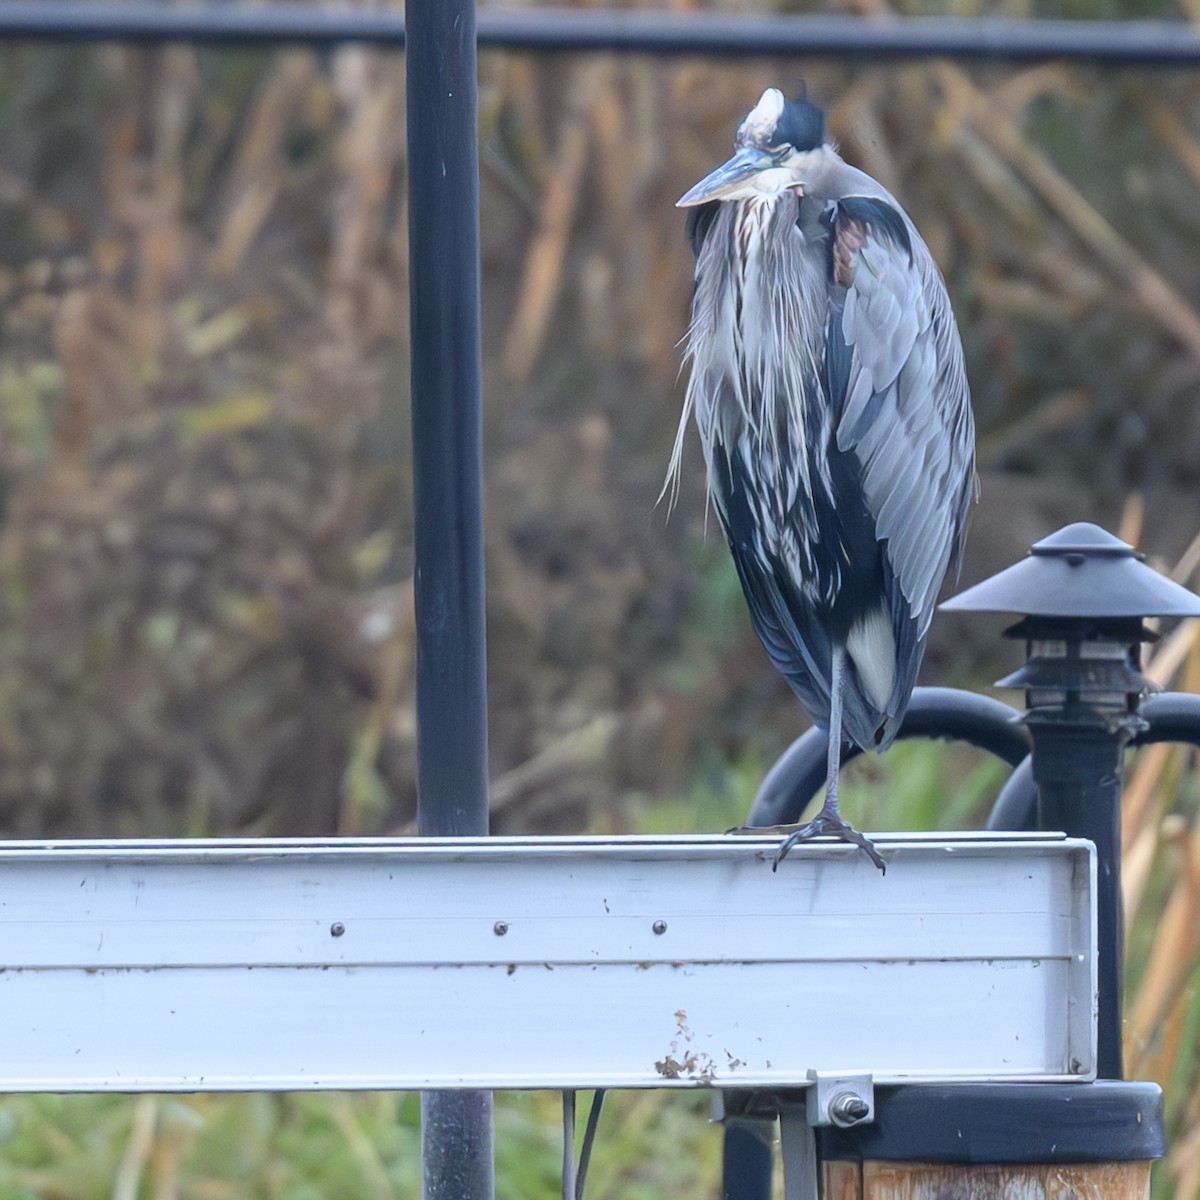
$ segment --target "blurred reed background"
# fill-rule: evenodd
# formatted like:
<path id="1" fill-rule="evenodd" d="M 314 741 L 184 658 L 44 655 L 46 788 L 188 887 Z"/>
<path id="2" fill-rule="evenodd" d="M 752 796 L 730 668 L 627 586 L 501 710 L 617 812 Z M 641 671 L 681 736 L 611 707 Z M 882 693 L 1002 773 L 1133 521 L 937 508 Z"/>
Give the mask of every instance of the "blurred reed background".
<path id="1" fill-rule="evenodd" d="M 331 53 L 9 46 L 0 50 L 0 819 L 4 836 L 387 833 L 411 830 L 415 814 L 403 58 L 351 46 Z M 964 336 L 979 428 L 982 489 L 962 581 L 986 577 L 1067 520 L 1093 519 L 1141 546 L 1161 568 L 1194 587 L 1200 537 L 1200 73 L 1032 66 L 675 60 L 483 53 L 480 64 L 488 597 L 494 827 L 497 832 L 717 830 L 741 820 L 760 776 L 806 721 L 754 641 L 719 532 L 705 521 L 702 466 L 691 442 L 677 511 L 656 505 L 681 400 L 678 344 L 688 313 L 691 262 L 674 199 L 727 154 L 735 126 L 766 85 L 809 86 L 846 154 L 902 198 L 945 272 Z M 417 1195 L 416 1107 L 409 1096 L 23 1099 L 0 1101 L 0 1197 L 405 1197 Z M 1194 753 L 1155 746 L 1132 762 L 1126 804 L 1129 1073 L 1168 1088 L 1171 1156 L 1155 1175 L 1157 1196 L 1200 1199 L 1200 835 Z M 701 1096 L 614 1096 L 589 1183 L 595 1200 L 717 1193 L 718 1144 Z M 981 823 L 1002 776 L 997 767 L 946 746 L 904 745 L 847 773 L 847 813 L 866 829 L 971 827 Z M 556 1196 L 556 1100 L 520 1095 L 497 1105 L 500 1196 Z M 1003 621 L 939 618 L 922 681 L 983 688 L 1017 663 L 1020 647 L 998 640 Z M 1198 1 L 929 0 L 901 8 L 925 14 L 1200 18 Z M 1164 686 L 1200 691 L 1197 627 L 1185 624 L 1155 646 L 1150 671 Z M 829 2 L 825 9 L 881 10 L 883 3 Z"/>

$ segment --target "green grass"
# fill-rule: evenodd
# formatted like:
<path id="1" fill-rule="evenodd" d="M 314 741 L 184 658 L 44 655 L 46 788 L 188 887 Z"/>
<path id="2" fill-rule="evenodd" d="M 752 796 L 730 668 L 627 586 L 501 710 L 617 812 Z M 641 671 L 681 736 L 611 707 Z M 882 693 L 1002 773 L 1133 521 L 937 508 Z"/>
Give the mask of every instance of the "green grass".
<path id="1" fill-rule="evenodd" d="M 420 1196 L 419 1101 L 415 1094 L 363 1093 L 164 1096 L 20 1096 L 0 1102 L 0 1200 L 88 1200 L 187 1197 L 203 1200 L 402 1200 Z M 658 1200 L 659 1196 L 703 1195 L 720 1173 L 720 1130 L 708 1122 L 708 1096 L 702 1092 L 610 1092 L 605 1104 L 588 1186 L 589 1200 Z M 502 1200 L 554 1200 L 561 1195 L 561 1099 L 557 1092 L 499 1093 L 495 1099 L 496 1195 Z M 591 1094 L 579 1097 L 579 1126 L 582 1130 Z"/>
<path id="2" fill-rule="evenodd" d="M 968 829 L 981 827 L 1009 769 L 997 760 L 964 746 L 927 741 L 896 742 L 884 756 L 864 755 L 847 765 L 842 774 L 841 803 L 845 815 L 859 828 L 879 831 Z M 747 818 L 759 784 L 770 765 L 751 756 L 704 773 L 686 794 L 645 803 L 630 813 L 633 833 L 716 832 L 741 824 Z"/>

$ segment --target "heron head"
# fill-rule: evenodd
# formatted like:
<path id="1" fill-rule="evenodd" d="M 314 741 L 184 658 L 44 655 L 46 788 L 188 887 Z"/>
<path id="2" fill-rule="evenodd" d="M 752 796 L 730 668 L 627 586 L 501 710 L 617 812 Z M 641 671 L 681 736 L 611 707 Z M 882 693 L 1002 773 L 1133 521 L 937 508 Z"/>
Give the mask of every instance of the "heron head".
<path id="1" fill-rule="evenodd" d="M 767 89 L 739 127 L 735 140 L 735 155 L 691 188 L 677 203 L 677 207 L 689 207 L 715 200 L 736 200 L 777 195 L 789 190 L 803 189 L 810 159 L 824 146 L 824 117 L 822 111 L 802 97 L 788 102 L 777 88 Z"/>

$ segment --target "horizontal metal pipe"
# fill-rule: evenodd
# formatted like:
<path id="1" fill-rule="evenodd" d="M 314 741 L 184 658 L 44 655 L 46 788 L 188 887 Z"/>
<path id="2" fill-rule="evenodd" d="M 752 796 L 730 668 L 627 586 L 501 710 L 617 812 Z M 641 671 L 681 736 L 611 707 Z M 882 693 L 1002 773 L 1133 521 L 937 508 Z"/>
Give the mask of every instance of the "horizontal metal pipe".
<path id="1" fill-rule="evenodd" d="M 964 741 L 990 752 L 1015 768 L 1028 756 L 1030 745 L 1027 730 L 1018 721 L 1020 715 L 1015 709 L 991 698 L 955 689 L 924 687 L 916 689 L 897 736 L 901 739 L 929 738 Z M 793 742 L 770 769 L 759 788 L 746 825 L 764 826 L 798 821 L 804 808 L 826 781 L 827 731 L 814 727 Z M 842 765 L 863 754 L 861 748 L 850 744 L 843 752 Z"/>
<path id="2" fill-rule="evenodd" d="M 1165 693 L 1149 697 L 1140 710 L 1140 714 L 1148 724 L 1148 728 L 1134 737 L 1132 745 L 1139 746 L 1162 742 L 1200 746 L 1200 696 L 1182 693 Z"/>
<path id="3" fill-rule="evenodd" d="M 1062 59 L 1125 66 L 1186 66 L 1200 63 L 1200 34 L 1184 22 L 1021 20 L 982 18 L 863 18 L 849 15 L 761 16 L 623 9 L 485 8 L 478 15 L 479 46 L 514 50 L 635 52 L 659 55 L 902 58 L 936 56 L 1016 62 Z M 75 0 L 44 0 L 0 6 L 0 40 L 165 42 L 239 45 L 371 43 L 398 47 L 405 43 L 404 20 L 398 11 L 280 5 L 103 3 L 86 5 Z"/>
<path id="4" fill-rule="evenodd" d="M 1022 21 L 985 18 L 864 18 L 850 15 L 754 16 L 624 9 L 551 10 L 484 9 L 480 13 L 480 43 L 530 49 L 639 51 L 663 55 L 691 54 L 729 56 L 759 55 L 777 57 L 811 56 L 881 58 L 941 56 L 972 60 L 1033 61 L 1066 58 L 1113 64 L 1174 65 L 1200 62 L 1200 38 L 1189 25 L 1164 22 Z"/>

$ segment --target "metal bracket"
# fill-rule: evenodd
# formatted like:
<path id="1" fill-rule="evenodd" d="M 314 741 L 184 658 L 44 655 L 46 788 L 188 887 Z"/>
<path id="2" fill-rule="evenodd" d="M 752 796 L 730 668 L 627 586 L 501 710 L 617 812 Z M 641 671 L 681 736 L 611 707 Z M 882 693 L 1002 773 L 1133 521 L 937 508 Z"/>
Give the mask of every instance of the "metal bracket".
<path id="1" fill-rule="evenodd" d="M 819 1200 L 818 1172 L 814 1130 L 799 1106 L 783 1105 L 780 1110 L 780 1142 L 785 1200 Z"/>
<path id="2" fill-rule="evenodd" d="M 807 1122 L 812 1126 L 834 1125 L 845 1128 L 875 1120 L 873 1077 L 870 1073 L 842 1073 L 818 1071 L 809 1069 L 806 1075 L 812 1084 L 805 1092 Z"/>
<path id="3" fill-rule="evenodd" d="M 819 1188 L 814 1129 L 819 1125 L 833 1125 L 844 1128 L 872 1121 L 875 1113 L 873 1076 L 869 1073 L 829 1072 L 809 1069 L 806 1074 L 810 1084 L 804 1089 L 803 1104 L 797 1092 L 777 1095 L 775 1099 L 778 1108 L 781 1154 L 783 1166 L 785 1200 L 818 1200 Z M 739 1099 L 722 1113 L 726 1119 L 735 1119 L 735 1112 L 740 1116 L 753 1112 L 760 1120 L 767 1097 L 750 1093 L 729 1094 L 717 1092 L 730 1101 L 736 1094 Z"/>

